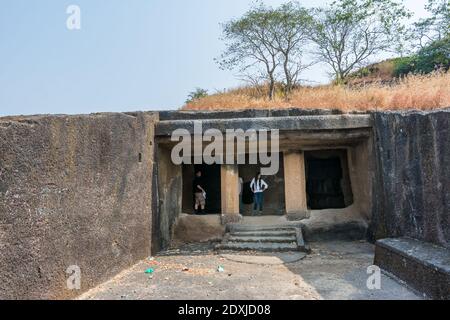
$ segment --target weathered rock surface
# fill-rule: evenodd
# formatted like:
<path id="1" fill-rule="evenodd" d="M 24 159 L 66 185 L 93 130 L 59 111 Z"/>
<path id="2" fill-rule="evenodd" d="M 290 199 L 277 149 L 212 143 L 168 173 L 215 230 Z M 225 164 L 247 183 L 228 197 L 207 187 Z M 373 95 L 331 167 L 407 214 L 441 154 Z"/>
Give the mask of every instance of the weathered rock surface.
<path id="1" fill-rule="evenodd" d="M 313 115 L 338 115 L 344 113 L 340 110 L 318 109 L 288 108 L 290 109 L 249 109 L 225 111 L 185 111 L 187 110 L 179 111 L 159 111 L 160 121 L 187 120 L 196 120 L 219 119 L 255 118 L 274 117 L 300 116 Z"/>
<path id="2" fill-rule="evenodd" d="M 137 261 L 150 255 L 153 146 L 153 114 L 101 114 L 81 116 L 41 116 L 0 118 L 0 299 L 51 299 L 70 298 L 108 279 Z M 81 290 L 68 291 L 66 281 L 70 274 L 66 274 L 67 267 L 77 265 L 81 270 Z"/>
<path id="3" fill-rule="evenodd" d="M 174 230 L 174 242 L 179 243 L 186 243 L 203 242 L 221 239 L 225 232 L 225 226 L 221 222 L 220 215 L 197 215 L 181 214 L 176 223 Z"/>
<path id="4" fill-rule="evenodd" d="M 446 300 L 450 299 L 450 250 L 428 243 L 408 238 L 398 238 L 396 239 L 383 239 L 376 242 L 375 259 L 374 263 L 396 277 L 406 282 L 414 289 L 428 297 L 434 299 Z"/>
<path id="5" fill-rule="evenodd" d="M 152 245 L 155 250 L 167 247 L 174 230 L 173 224 L 181 211 L 182 178 L 181 168 L 170 163 L 170 151 L 163 146 L 156 152 L 153 145 L 154 124 L 158 115 L 140 112 L 75 116 L 40 116 L 0 118 L 0 299 L 17 298 L 69 298 L 108 279 L 150 254 Z M 375 169 L 372 194 L 364 189 L 362 193 L 368 210 L 358 206 L 348 216 L 316 214 L 301 223 L 306 241 L 319 234 L 342 235 L 359 238 L 365 235 L 367 219 L 371 219 L 370 232 L 375 239 L 406 236 L 450 248 L 450 109 L 427 112 L 378 112 L 370 115 L 339 115 L 334 112 L 254 111 L 239 114 L 246 119 L 234 119 L 239 113 L 161 113 L 163 121 L 158 126 L 161 135 L 167 135 L 174 129 L 185 126 L 192 129 L 194 118 L 206 119 L 204 128 L 261 128 L 272 127 L 287 131 L 294 130 L 314 130 L 322 138 L 348 133 L 347 129 L 363 129 L 362 134 L 374 130 L 373 156 Z M 195 230 L 188 237 L 196 241 L 205 236 L 207 240 L 224 231 L 216 219 L 199 229 L 197 224 L 188 228 L 188 223 L 178 225 L 179 230 Z M 76 265 L 81 268 L 81 291 L 69 291 L 66 286 L 68 266 Z M 259 230 L 245 236 L 280 236 Z M 288 233 L 286 238 L 277 238 L 274 247 L 292 240 Z M 371 167 L 362 165 L 358 170 L 373 172 Z M 232 241 L 238 245 L 247 242 L 253 245 L 256 241 Z M 373 196 L 372 218 L 368 213 Z M 355 188 L 363 188 L 357 178 Z M 320 129 L 328 130 L 327 137 Z M 361 147 L 356 153 L 365 152 Z M 155 160 L 160 166 L 152 166 Z M 363 157 L 361 163 L 369 162 Z"/>
<path id="6" fill-rule="evenodd" d="M 277 129 L 281 131 L 300 130 L 339 130 L 369 128 L 372 126 L 370 115 L 364 114 L 346 114 L 344 115 L 313 115 L 293 116 L 275 117 L 253 118 L 208 119 L 201 119 L 201 122 L 192 119 L 186 120 L 171 120 L 159 122 L 156 128 L 156 135 L 161 136 L 169 136 L 176 130 L 187 130 L 190 134 L 194 133 L 197 124 L 200 130 L 200 123 L 202 132 L 212 129 L 217 129 L 223 132 L 230 129 L 237 130 L 241 129 L 245 131 L 250 130 L 258 130 Z"/>
<path id="7" fill-rule="evenodd" d="M 450 109 L 425 112 L 379 112 L 374 114 L 376 169 L 376 175 L 374 184 L 374 203 L 371 229 L 376 239 L 405 236 L 441 245 L 450 249 Z"/>

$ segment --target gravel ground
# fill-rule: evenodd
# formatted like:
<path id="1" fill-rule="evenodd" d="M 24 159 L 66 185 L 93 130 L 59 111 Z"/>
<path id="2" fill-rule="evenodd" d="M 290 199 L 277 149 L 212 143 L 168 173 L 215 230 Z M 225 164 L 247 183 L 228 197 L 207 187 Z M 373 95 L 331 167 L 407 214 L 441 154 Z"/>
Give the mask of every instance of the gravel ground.
<path id="1" fill-rule="evenodd" d="M 139 263 L 107 282 L 82 295 L 78 299 L 138 299 L 151 300 L 184 299 L 189 300 L 208 299 L 239 300 L 243 299 L 258 300 L 270 300 L 281 299 L 294 300 L 313 299 L 417 299 L 421 298 L 402 284 L 382 274 L 381 279 L 381 290 L 368 290 L 366 284 L 368 276 L 367 267 L 372 265 L 374 248 L 371 244 L 364 242 L 350 242 L 334 241 L 330 242 L 311 243 L 312 253 L 305 256 L 298 253 L 273 254 L 249 252 L 217 253 L 212 250 L 210 245 L 204 244 L 183 247 L 168 251 Z M 150 267 L 155 271 L 151 274 L 145 273 Z M 218 272 L 219 266 L 224 269 Z"/>

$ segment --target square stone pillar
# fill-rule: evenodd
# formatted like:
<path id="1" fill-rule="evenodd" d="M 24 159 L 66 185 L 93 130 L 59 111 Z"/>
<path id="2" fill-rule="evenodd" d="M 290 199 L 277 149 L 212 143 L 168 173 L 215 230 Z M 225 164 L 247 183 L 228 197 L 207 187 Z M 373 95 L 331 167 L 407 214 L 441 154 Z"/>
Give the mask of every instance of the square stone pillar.
<path id="1" fill-rule="evenodd" d="M 307 206 L 306 187 L 306 178 L 304 152 L 299 151 L 295 151 L 291 152 L 285 152 L 283 157 L 284 161 L 285 196 L 286 211 L 289 219 L 298 220 L 309 218 Z"/>
<path id="2" fill-rule="evenodd" d="M 239 184 L 238 165 L 233 165 L 221 164 L 221 197 L 222 219 L 222 223 L 224 224 L 232 222 L 239 222 L 242 217 L 239 212 Z"/>

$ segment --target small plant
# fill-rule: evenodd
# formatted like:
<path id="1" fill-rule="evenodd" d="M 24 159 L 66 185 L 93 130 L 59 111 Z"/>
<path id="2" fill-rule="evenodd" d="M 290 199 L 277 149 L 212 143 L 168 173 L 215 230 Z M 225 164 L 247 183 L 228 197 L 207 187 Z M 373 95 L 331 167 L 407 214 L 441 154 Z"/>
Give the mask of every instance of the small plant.
<path id="1" fill-rule="evenodd" d="M 417 74 L 426 74 L 441 70 L 446 72 L 450 67 L 450 37 L 433 42 L 420 50 L 413 56 L 395 59 L 394 76 L 397 77 L 401 77 L 410 73 Z"/>
<path id="2" fill-rule="evenodd" d="M 188 104 L 200 99 L 204 98 L 208 96 L 208 91 L 204 89 L 200 88 L 196 88 L 195 91 L 190 92 L 186 101 L 186 104 Z"/>

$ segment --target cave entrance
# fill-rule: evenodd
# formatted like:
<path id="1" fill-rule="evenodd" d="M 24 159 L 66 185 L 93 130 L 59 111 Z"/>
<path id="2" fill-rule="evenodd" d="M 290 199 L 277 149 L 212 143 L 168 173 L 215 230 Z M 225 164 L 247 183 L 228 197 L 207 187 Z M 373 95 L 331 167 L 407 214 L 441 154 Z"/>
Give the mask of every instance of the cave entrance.
<path id="1" fill-rule="evenodd" d="M 280 216 L 285 213 L 285 196 L 284 173 L 283 153 L 278 153 L 279 165 L 279 169 L 276 174 L 268 176 L 261 176 L 270 188 L 264 193 L 263 210 L 263 215 Z M 255 164 L 250 164 L 249 156 L 247 153 L 245 164 L 240 164 L 238 170 L 240 179 L 241 177 L 243 181 L 242 203 L 240 207 L 240 211 L 243 216 L 252 216 L 253 212 L 253 206 L 254 196 L 250 188 L 250 184 L 257 172 L 261 172 L 262 165 L 261 163 Z"/>
<path id="2" fill-rule="evenodd" d="M 343 149 L 335 150 L 318 150 L 305 152 L 307 201 L 308 208 L 312 210 L 333 209 L 344 208 L 350 206 L 353 202 L 353 195 L 350 180 L 347 157 L 347 150 Z"/>
<path id="3" fill-rule="evenodd" d="M 195 204 L 193 189 L 193 180 L 196 172 L 201 170 L 202 174 L 203 186 L 207 194 L 205 210 L 205 214 L 217 214 L 221 213 L 221 165 L 217 164 L 208 165 L 204 164 L 199 165 L 185 164 L 182 169 L 183 183 L 182 208 L 184 213 L 194 214 L 194 202 Z"/>

